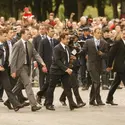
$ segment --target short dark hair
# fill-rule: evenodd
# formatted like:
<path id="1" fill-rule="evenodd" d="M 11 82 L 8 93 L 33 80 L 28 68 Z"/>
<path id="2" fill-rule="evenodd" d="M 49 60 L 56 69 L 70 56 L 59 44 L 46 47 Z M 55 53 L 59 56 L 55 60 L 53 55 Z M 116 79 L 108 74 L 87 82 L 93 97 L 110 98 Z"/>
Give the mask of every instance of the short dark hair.
<path id="1" fill-rule="evenodd" d="M 70 34 L 67 33 L 61 33 L 60 36 L 60 40 L 66 38 L 64 37 Z"/>
<path id="2" fill-rule="evenodd" d="M 22 28 L 20 32 L 21 37 L 23 33 L 24 35 L 25 33 L 25 31 L 29 31 L 30 30 L 26 28 Z"/>
<path id="3" fill-rule="evenodd" d="M 96 27 L 93 31 L 94 34 L 97 30 L 101 30 L 102 32 L 102 29 L 98 27 Z"/>

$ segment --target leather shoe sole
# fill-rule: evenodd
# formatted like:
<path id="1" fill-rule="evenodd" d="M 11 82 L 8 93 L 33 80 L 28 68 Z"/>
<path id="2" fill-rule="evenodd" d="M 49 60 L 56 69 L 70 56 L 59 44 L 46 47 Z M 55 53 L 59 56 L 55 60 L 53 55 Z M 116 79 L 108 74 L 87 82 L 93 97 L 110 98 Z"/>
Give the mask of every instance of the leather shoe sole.
<path id="1" fill-rule="evenodd" d="M 4 105 L 7 106 L 8 109 L 10 110 L 14 109 L 12 108 L 10 103 L 6 103 L 5 101 Z"/>
<path id="2" fill-rule="evenodd" d="M 112 101 L 106 101 L 107 104 L 114 105 L 114 106 L 119 105 L 117 104 Z"/>
<path id="3" fill-rule="evenodd" d="M 55 110 L 54 106 L 46 106 L 47 111 L 48 110 L 55 111 Z"/>

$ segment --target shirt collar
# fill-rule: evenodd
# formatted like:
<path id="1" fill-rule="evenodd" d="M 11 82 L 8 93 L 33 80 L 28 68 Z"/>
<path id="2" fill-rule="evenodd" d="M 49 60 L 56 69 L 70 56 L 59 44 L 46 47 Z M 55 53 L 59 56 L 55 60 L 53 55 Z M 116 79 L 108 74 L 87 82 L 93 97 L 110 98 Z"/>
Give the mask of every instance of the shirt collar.
<path id="1" fill-rule="evenodd" d="M 122 40 L 125 45 L 125 40 L 123 38 Z"/>
<path id="2" fill-rule="evenodd" d="M 26 41 L 21 38 L 22 42 L 25 43 Z"/>
<path id="3" fill-rule="evenodd" d="M 60 43 L 65 50 L 65 45 L 61 42 Z"/>
<path id="4" fill-rule="evenodd" d="M 47 36 L 47 37 L 50 42 L 50 39 L 53 39 L 51 37 Z"/>
<path id="5" fill-rule="evenodd" d="M 12 42 L 9 40 L 6 42 L 9 44 Z"/>

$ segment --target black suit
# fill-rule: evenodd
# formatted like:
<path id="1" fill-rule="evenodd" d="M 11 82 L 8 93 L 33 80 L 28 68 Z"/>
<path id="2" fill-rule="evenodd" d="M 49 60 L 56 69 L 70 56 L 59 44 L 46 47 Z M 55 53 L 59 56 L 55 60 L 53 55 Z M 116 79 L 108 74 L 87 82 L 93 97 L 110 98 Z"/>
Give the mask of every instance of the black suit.
<path id="1" fill-rule="evenodd" d="M 17 79 L 13 79 L 11 76 L 10 68 L 9 63 L 9 55 L 10 57 L 9 53 L 10 49 L 9 51 L 9 46 L 7 42 L 7 40 L 4 44 L 4 45 L 6 52 L 6 59 L 4 65 L 5 68 L 8 74 L 9 78 L 12 88 L 13 89 L 17 82 Z M 25 88 L 24 87 L 22 83 L 21 86 L 19 87 L 21 87 L 20 91 L 19 91 L 17 96 L 19 101 L 22 103 L 24 102 L 24 97 L 21 90 L 23 89 L 21 88 Z M 14 94 L 16 94 L 15 91 L 12 90 Z M 11 41 L 12 46 L 15 42 L 14 43 Z"/>
<path id="2" fill-rule="evenodd" d="M 107 101 L 113 101 L 113 95 L 121 81 L 122 81 L 125 86 L 125 45 L 123 41 L 124 40 L 120 40 L 118 41 L 112 46 L 110 50 L 109 55 L 108 67 L 112 67 L 112 63 L 113 65 L 113 69 L 116 73 L 115 79 L 112 85 L 111 86 L 110 90 L 108 94 Z M 114 65 L 113 63 L 114 60 Z"/>
<path id="3" fill-rule="evenodd" d="M 2 51 L 0 51 L 0 55 L 1 55 L 3 56 L 0 56 L 0 59 L 1 59 L 3 63 L 0 65 L 3 66 L 5 69 L 4 71 L 0 71 L 0 82 L 3 86 L 3 87 L 5 90 L 10 102 L 12 103 L 13 107 L 16 107 L 20 105 L 20 104 L 17 100 L 15 96 L 12 92 L 11 90 L 12 88 L 10 82 L 9 77 L 5 67 L 4 67 L 5 59 L 4 61 L 2 57 L 6 56 L 4 54 L 4 52 L 5 50 Z M 0 47 L 1 50 L 2 50 L 2 47 Z"/>
<path id="4" fill-rule="evenodd" d="M 41 57 L 44 61 L 47 67 L 48 71 L 48 73 L 43 73 L 40 69 L 39 71 L 39 79 L 40 91 L 36 94 L 41 97 L 45 94 L 45 93 L 49 85 L 50 76 L 49 74 L 49 70 L 52 63 L 52 58 L 54 57 L 52 57 L 54 45 L 55 47 L 58 43 L 58 41 L 54 39 L 52 40 L 52 44 L 48 37 L 44 39 L 43 39 L 39 46 L 39 48 L 38 52 Z M 38 67 L 40 68 L 40 66 Z"/>
<path id="5" fill-rule="evenodd" d="M 49 87 L 47 91 L 46 98 L 46 105 L 47 107 L 52 105 L 53 101 L 53 95 L 56 85 L 61 78 L 61 81 L 63 85 L 65 93 L 67 96 L 69 103 L 70 108 L 71 108 L 75 105 L 76 105 L 73 100 L 72 95 L 70 84 L 68 82 L 70 77 L 69 74 L 68 74 L 65 72 L 67 69 L 69 65 L 67 56 L 67 52 L 64 49 L 61 44 L 59 44 L 54 48 L 53 53 L 53 60 L 52 64 L 50 68 L 50 82 Z M 70 54 L 69 50 L 68 53 Z"/>
<path id="6" fill-rule="evenodd" d="M 41 35 L 39 35 L 33 38 L 33 43 L 34 47 L 38 53 L 39 46 L 40 44 L 44 38 L 43 39 Z"/>
<path id="7" fill-rule="evenodd" d="M 52 44 L 54 45 L 51 45 L 51 42 L 48 37 L 44 39 L 43 39 L 39 46 L 38 52 L 40 56 L 41 56 L 45 63 L 47 67 L 49 73 L 49 70 L 52 63 L 52 55 L 54 46 L 57 45 L 57 40 L 53 39 L 52 41 L 53 43 Z M 47 85 L 48 87 L 49 81 L 49 74 L 47 73 L 48 74 L 43 73 L 40 69 L 39 74 L 39 78 L 40 90 L 42 90 L 43 85 L 46 83 Z M 46 80 L 46 81 L 45 83 L 45 78 Z"/>

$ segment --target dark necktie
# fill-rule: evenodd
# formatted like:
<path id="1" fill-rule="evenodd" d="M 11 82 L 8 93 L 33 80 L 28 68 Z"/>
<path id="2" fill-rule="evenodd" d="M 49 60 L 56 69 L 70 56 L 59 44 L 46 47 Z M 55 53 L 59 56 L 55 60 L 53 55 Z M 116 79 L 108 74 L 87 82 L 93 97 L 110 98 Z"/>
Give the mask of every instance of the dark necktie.
<path id="1" fill-rule="evenodd" d="M 68 50 L 66 46 L 65 46 L 66 58 L 66 64 L 67 66 L 69 62 L 67 61 L 69 61 L 68 58 Z"/>
<path id="2" fill-rule="evenodd" d="M 53 39 L 50 39 L 50 41 L 52 49 L 53 51 L 54 46 Z"/>
<path id="3" fill-rule="evenodd" d="M 26 54 L 27 65 L 29 66 L 30 63 L 28 51 L 27 42 L 25 42 Z"/>
<path id="4" fill-rule="evenodd" d="M 97 47 L 97 51 L 101 50 L 100 49 L 99 44 L 100 46 L 100 41 L 98 39 L 96 42 L 97 44 L 96 49 Z"/>
<path id="5" fill-rule="evenodd" d="M 3 47 L 5 46 L 1 45 L 0 44 L 1 51 L 2 55 L 1 53 L 1 58 L 0 65 L 2 65 L 3 66 L 5 62 L 4 57 L 4 51 Z"/>

